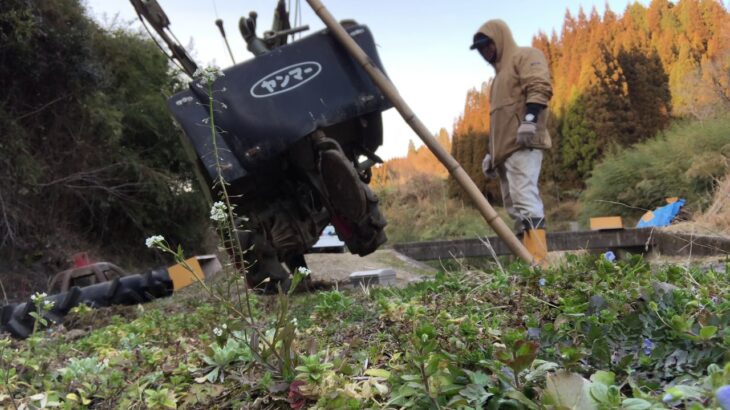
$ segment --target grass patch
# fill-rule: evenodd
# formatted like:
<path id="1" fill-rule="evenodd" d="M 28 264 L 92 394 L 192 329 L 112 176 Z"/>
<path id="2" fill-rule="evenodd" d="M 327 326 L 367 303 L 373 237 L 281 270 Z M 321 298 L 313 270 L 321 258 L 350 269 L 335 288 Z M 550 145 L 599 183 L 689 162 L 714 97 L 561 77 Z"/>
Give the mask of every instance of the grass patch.
<path id="1" fill-rule="evenodd" d="M 390 243 L 398 243 L 442 239 L 450 239 L 490 235 L 494 234 L 478 211 L 463 201 L 448 196 L 447 180 L 429 176 L 421 175 L 411 179 L 405 184 L 381 188 L 377 193 L 381 202 L 381 208 L 388 222 L 386 232 Z M 506 214 L 500 208 L 500 216 L 509 220 Z"/>
<path id="2" fill-rule="evenodd" d="M 460 199 L 448 197 L 447 179 L 424 175 L 414 177 L 404 184 L 381 187 L 377 193 L 380 199 L 380 206 L 389 224 L 385 228 L 389 243 L 397 243 L 464 238 L 482 236 L 495 236 L 494 232 L 487 224 L 483 217 L 471 204 Z M 540 186 L 548 223 L 548 229 L 552 231 L 569 230 L 571 221 L 577 221 L 580 205 L 573 199 L 557 199 L 551 195 L 554 191 L 554 184 L 548 182 Z M 514 222 L 503 207 L 494 207 L 499 216 L 509 227 Z"/>
<path id="3" fill-rule="evenodd" d="M 505 266 L 504 271 L 484 265 L 484 270 L 441 272 L 432 280 L 401 288 L 374 288 L 366 292 L 337 290 L 293 296 L 290 302 L 296 327 L 292 353 L 297 362 L 296 373 L 290 380 L 253 360 L 251 350 L 239 341 L 243 324 L 195 290 L 137 308 L 137 315 L 115 316 L 106 325 L 72 341 L 61 328 L 21 341 L 2 340 L 0 405 L 40 407 L 43 401 L 67 408 L 352 408 L 481 408 L 508 409 L 553 408 L 554 403 L 581 403 L 579 408 L 717 408 L 716 389 L 730 383 L 730 340 L 730 289 L 728 271 L 672 266 L 652 266 L 639 256 L 615 264 L 595 256 L 568 256 L 564 265 L 546 270 L 532 270 L 518 263 Z M 274 296 L 254 298 L 259 323 L 264 326 L 275 323 Z"/>

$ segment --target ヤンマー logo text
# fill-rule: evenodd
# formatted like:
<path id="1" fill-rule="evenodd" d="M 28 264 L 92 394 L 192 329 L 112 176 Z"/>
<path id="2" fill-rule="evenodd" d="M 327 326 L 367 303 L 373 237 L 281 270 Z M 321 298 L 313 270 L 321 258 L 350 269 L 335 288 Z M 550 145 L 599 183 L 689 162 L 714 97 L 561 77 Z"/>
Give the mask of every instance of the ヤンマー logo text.
<path id="1" fill-rule="evenodd" d="M 280 69 L 266 76 L 258 81 L 251 87 L 250 94 L 255 98 L 264 98 L 290 91 L 306 83 L 314 78 L 321 72 L 322 68 L 318 62 L 312 61 L 307 61 L 288 66 Z"/>

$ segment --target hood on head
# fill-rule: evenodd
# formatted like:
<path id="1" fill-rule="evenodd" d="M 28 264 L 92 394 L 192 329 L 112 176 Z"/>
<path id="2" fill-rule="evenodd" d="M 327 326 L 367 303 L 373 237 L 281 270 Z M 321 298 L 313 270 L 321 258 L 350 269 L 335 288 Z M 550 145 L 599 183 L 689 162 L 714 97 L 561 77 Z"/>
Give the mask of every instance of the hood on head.
<path id="1" fill-rule="evenodd" d="M 512 35 L 511 31 L 505 22 L 499 19 L 494 19 L 486 22 L 479 28 L 478 32 L 482 33 L 494 41 L 496 47 L 497 53 L 495 64 L 498 66 L 503 56 L 511 54 L 517 47 Z"/>

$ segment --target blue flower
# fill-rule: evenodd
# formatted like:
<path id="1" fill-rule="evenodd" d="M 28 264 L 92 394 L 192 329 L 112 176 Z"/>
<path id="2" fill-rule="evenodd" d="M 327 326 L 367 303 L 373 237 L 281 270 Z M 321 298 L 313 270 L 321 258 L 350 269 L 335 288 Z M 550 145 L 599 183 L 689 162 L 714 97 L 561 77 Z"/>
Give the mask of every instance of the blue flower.
<path id="1" fill-rule="evenodd" d="M 546 285 L 546 279 L 544 278 L 540 278 L 538 282 L 538 285 L 542 287 Z"/>
<path id="2" fill-rule="evenodd" d="M 617 259 L 616 258 L 615 254 L 611 251 L 607 251 L 603 256 L 605 260 L 606 260 L 609 262 L 613 262 Z"/>
<path id="3" fill-rule="evenodd" d="M 730 410 L 730 385 L 724 385 L 717 390 L 715 394 L 718 402 L 723 410 Z"/>
<path id="4" fill-rule="evenodd" d="M 668 404 L 674 402 L 675 400 L 674 396 L 670 393 L 666 393 L 663 397 L 662 400 L 663 402 Z"/>
<path id="5" fill-rule="evenodd" d="M 645 355 L 650 356 L 655 347 L 655 345 L 651 339 L 644 339 L 642 344 L 642 348 Z"/>

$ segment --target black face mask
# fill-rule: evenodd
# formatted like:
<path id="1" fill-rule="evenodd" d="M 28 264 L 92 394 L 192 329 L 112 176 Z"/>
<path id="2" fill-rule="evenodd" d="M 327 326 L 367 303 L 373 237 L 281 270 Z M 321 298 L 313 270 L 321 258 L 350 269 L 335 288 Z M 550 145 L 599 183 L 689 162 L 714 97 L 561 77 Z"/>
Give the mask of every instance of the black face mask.
<path id="1" fill-rule="evenodd" d="M 484 47 L 479 48 L 478 50 L 481 56 L 490 64 L 495 65 L 497 58 L 497 52 L 496 48 L 493 43 L 492 43 Z"/>
<path id="2" fill-rule="evenodd" d="M 480 55 L 490 64 L 494 65 L 497 59 L 497 53 L 495 44 L 493 40 L 487 36 L 482 33 L 478 33 L 474 38 L 473 44 L 470 47 L 470 49 L 479 51 Z"/>

